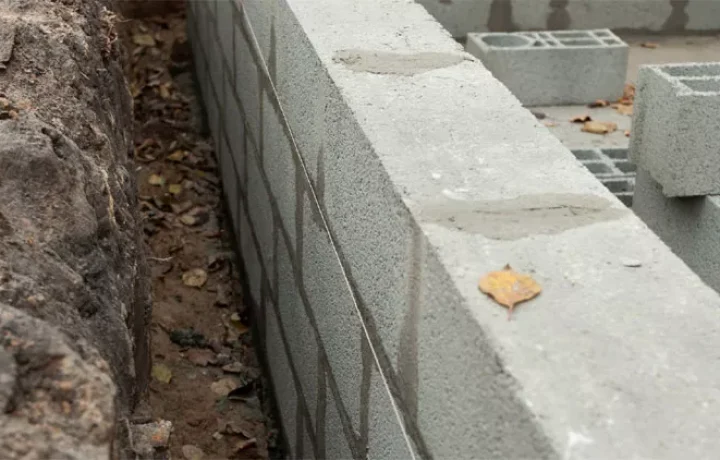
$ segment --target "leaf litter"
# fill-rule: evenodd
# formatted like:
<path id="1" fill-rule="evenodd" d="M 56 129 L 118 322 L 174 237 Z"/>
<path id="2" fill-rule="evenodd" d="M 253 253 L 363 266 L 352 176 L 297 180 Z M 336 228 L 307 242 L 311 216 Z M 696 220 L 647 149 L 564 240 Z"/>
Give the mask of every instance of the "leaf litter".
<path id="1" fill-rule="evenodd" d="M 173 421 L 173 432 L 167 452 L 172 458 L 199 459 L 253 459 L 284 458 L 267 384 L 262 375 L 249 332 L 250 323 L 245 304 L 232 299 L 243 299 L 232 255 L 217 261 L 208 260 L 208 254 L 224 254 L 230 251 L 229 233 L 225 227 L 227 220 L 222 207 L 220 183 L 212 143 L 201 135 L 199 103 L 194 91 L 190 47 L 185 34 L 185 12 L 181 11 L 156 17 L 118 22 L 119 37 L 127 49 L 126 74 L 134 101 L 135 131 L 133 156 L 137 166 L 137 182 L 147 244 L 156 258 L 150 258 L 153 289 L 152 341 L 154 361 L 149 397 L 153 418 Z M 215 430 L 221 421 L 231 423 L 233 433 L 221 433 Z M 19 105 L 8 102 L 5 112 L 9 118 Z"/>

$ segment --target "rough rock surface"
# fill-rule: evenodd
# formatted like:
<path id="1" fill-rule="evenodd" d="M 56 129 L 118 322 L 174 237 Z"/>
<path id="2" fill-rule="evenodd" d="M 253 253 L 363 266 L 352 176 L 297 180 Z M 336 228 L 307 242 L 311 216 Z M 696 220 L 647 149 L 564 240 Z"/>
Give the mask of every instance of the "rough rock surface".
<path id="1" fill-rule="evenodd" d="M 0 451 L 5 459 L 97 459 L 123 455 L 128 428 L 124 420 L 147 387 L 150 363 L 147 324 L 151 307 L 146 263 L 136 208 L 135 185 L 130 171 L 132 104 L 123 76 L 110 0 L 1 0 L 0 5 L 0 159 L 0 409 Z"/>

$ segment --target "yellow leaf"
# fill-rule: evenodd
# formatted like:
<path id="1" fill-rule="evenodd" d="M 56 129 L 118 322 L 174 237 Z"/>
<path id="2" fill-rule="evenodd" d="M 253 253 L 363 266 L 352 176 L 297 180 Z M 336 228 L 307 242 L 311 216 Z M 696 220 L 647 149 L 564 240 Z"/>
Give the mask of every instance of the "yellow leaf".
<path id="1" fill-rule="evenodd" d="M 182 150 L 176 150 L 166 158 L 171 161 L 178 162 L 182 161 L 185 157 L 187 153 L 186 151 Z"/>
<path id="2" fill-rule="evenodd" d="M 170 91 L 169 89 L 171 85 L 171 83 L 164 83 L 166 84 L 161 84 L 159 87 L 159 93 L 161 97 L 161 98 L 166 100 L 170 98 Z"/>
<path id="3" fill-rule="evenodd" d="M 244 324 L 243 324 L 238 313 L 233 313 L 230 317 L 230 322 L 233 326 L 236 329 L 242 334 L 248 331 L 250 329 Z"/>
<path id="4" fill-rule="evenodd" d="M 143 46 L 153 47 L 157 44 L 155 40 L 150 34 L 138 34 L 133 36 L 133 41 L 136 45 Z"/>
<path id="5" fill-rule="evenodd" d="M 617 124 L 611 122 L 607 122 L 589 121 L 585 122 L 581 130 L 585 132 L 596 134 L 607 134 L 613 132 L 617 129 Z"/>
<path id="6" fill-rule="evenodd" d="M 489 273 L 479 280 L 479 289 L 484 293 L 490 296 L 498 303 L 508 308 L 508 319 L 510 319 L 513 309 L 517 304 L 531 299 L 537 296 L 542 290 L 539 284 L 528 275 L 520 274 L 512 270 L 511 266 L 507 264 L 503 270 Z"/>
<path id="7" fill-rule="evenodd" d="M 194 268 L 182 274 L 182 280 L 185 285 L 189 287 L 201 288 L 207 282 L 208 274 L 203 270 L 198 268 Z"/>
<path id="8" fill-rule="evenodd" d="M 155 364 L 152 368 L 152 376 L 157 380 L 163 383 L 170 383 L 172 376 L 172 372 L 166 365 L 162 364 Z"/>
<path id="9" fill-rule="evenodd" d="M 159 186 L 163 186 L 165 183 L 165 178 L 157 174 L 153 174 L 149 177 L 148 182 L 150 185 Z"/>
<path id="10" fill-rule="evenodd" d="M 183 188 L 181 184 L 170 184 L 168 188 L 168 192 L 174 195 L 178 195 L 183 192 Z"/>

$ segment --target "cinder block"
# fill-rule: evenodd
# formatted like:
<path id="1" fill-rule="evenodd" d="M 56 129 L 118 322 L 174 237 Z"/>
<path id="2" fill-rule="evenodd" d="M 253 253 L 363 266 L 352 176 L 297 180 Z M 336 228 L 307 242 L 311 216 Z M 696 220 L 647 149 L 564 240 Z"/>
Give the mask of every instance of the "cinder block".
<path id="1" fill-rule="evenodd" d="M 482 61 L 485 66 L 526 106 L 576 104 L 584 104 L 599 99 L 616 100 L 622 96 L 625 79 L 628 55 L 628 46 L 608 29 L 595 30 L 501 33 L 468 33 L 466 49 Z"/>
<path id="2" fill-rule="evenodd" d="M 637 175 L 633 209 L 638 216 L 706 283 L 715 290 L 720 292 L 720 230 L 720 196 L 677 198 L 665 197 L 661 186 L 645 170 L 639 170 Z"/>
<path id="3" fill-rule="evenodd" d="M 224 134 L 220 141 L 219 160 L 219 166 L 221 177 L 223 190 L 225 195 L 227 206 L 232 215 L 230 216 L 234 227 L 239 216 L 237 216 L 239 195 L 238 190 L 238 182 L 233 160 L 230 149 L 230 146 L 227 141 L 227 138 Z"/>
<path id="4" fill-rule="evenodd" d="M 720 116 L 720 62 L 712 63 L 693 63 L 641 67 L 638 77 L 633 122 L 633 133 L 630 139 L 630 155 L 638 167 L 648 172 L 663 188 L 663 193 L 668 197 L 720 194 Z"/>
<path id="5" fill-rule="evenodd" d="M 370 390 L 368 414 L 368 435 L 367 458 L 380 460 L 389 459 L 411 459 L 416 457 L 413 453 L 411 441 L 405 434 L 402 428 L 402 422 L 393 404 L 392 398 L 377 368 L 373 366 L 370 383 Z"/>
<path id="6" fill-rule="evenodd" d="M 225 97 L 223 105 L 224 111 L 224 129 L 230 145 L 235 164 L 239 177 L 242 177 L 242 166 L 244 165 L 245 145 L 245 130 L 244 119 L 239 102 L 235 94 L 235 88 L 227 72 L 224 79 L 225 89 Z"/>
<path id="7" fill-rule="evenodd" d="M 299 396 L 295 386 L 289 359 L 284 348 L 282 337 L 282 332 L 273 308 L 268 306 L 266 314 L 267 321 L 265 338 L 266 352 L 266 357 L 270 371 L 275 397 L 280 415 L 282 427 L 291 450 L 295 447 L 297 421 L 296 417 L 301 417 L 297 410 Z"/>
<path id="8" fill-rule="evenodd" d="M 257 154 L 252 152 L 248 152 L 247 163 L 248 171 L 247 198 L 247 203 L 251 220 L 260 245 L 259 249 L 265 267 L 270 271 L 273 264 L 273 255 L 274 247 L 273 242 L 274 222 L 270 196 L 263 178 L 261 169 L 257 160 Z"/>
<path id="9" fill-rule="evenodd" d="M 628 159 L 628 148 L 600 148 L 592 147 L 590 148 L 572 150 L 573 155 L 590 171 L 616 196 L 628 207 L 632 207 L 632 202 L 635 179 L 636 166 Z"/>
<path id="10" fill-rule="evenodd" d="M 349 442 L 344 433 L 339 410 L 336 402 L 330 393 L 328 393 L 326 409 L 325 431 L 324 436 L 326 450 L 323 458 L 332 459 L 350 459 L 354 458 Z"/>
<path id="11" fill-rule="evenodd" d="M 273 28 L 273 19 L 277 6 L 278 0 L 243 0 L 244 16 L 251 26 L 254 37 L 259 46 L 262 58 L 267 60 L 271 52 Z"/>
<path id="12" fill-rule="evenodd" d="M 318 399 L 318 346 L 315 330 L 306 312 L 296 279 L 293 267 L 290 261 L 290 250 L 284 242 L 284 238 L 280 237 L 277 246 L 277 273 L 278 279 L 277 290 L 278 308 L 281 319 L 281 326 L 289 347 L 292 361 L 297 372 L 305 402 L 314 426 Z"/>
<path id="13" fill-rule="evenodd" d="M 319 211 L 305 192 L 304 196 L 302 246 L 302 281 L 317 324 L 318 330 L 324 345 L 329 365 L 338 388 L 344 406 L 356 431 L 360 431 L 362 362 L 362 347 L 363 333 L 361 320 L 355 309 L 351 292 L 326 230 L 319 223 Z"/>
<path id="14" fill-rule="evenodd" d="M 295 251 L 296 239 L 296 185 L 295 181 L 296 177 L 294 154 L 288 129 L 285 125 L 285 121 L 278 112 L 267 92 L 263 92 L 264 99 L 262 119 L 263 125 L 263 144 L 263 168 L 268 178 L 273 196 L 278 207 L 285 229 L 290 236 L 292 250 Z"/>
<path id="15" fill-rule="evenodd" d="M 245 120 L 249 133 L 256 142 L 260 135 L 260 124 L 261 116 L 260 109 L 261 87 L 255 55 L 252 50 L 252 46 L 248 40 L 250 31 L 246 30 L 240 12 L 234 11 L 234 53 L 235 93 L 242 106 Z"/>
<path id="16" fill-rule="evenodd" d="M 230 69 L 233 69 L 234 23 L 233 18 L 236 7 L 234 0 L 217 0 L 217 31 L 224 61 L 228 64 Z"/>

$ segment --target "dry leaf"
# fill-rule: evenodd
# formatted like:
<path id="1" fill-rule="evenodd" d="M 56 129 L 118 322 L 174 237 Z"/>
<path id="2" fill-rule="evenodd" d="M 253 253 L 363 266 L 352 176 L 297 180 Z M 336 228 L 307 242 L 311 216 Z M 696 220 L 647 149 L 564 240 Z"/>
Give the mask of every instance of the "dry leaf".
<path id="1" fill-rule="evenodd" d="M 624 134 L 626 138 L 627 137 L 630 137 L 630 130 L 625 130 Z"/>
<path id="2" fill-rule="evenodd" d="M 623 115 L 631 116 L 633 113 L 633 108 L 634 108 L 632 104 L 623 104 L 617 103 L 619 104 L 613 104 L 612 107 L 619 113 Z"/>
<path id="3" fill-rule="evenodd" d="M 140 46 L 155 47 L 156 43 L 155 39 L 149 34 L 138 34 L 133 36 L 133 43 Z"/>
<path id="4" fill-rule="evenodd" d="M 245 370 L 245 366 L 241 363 L 236 361 L 222 367 L 222 371 L 233 374 L 238 374 L 242 372 Z"/>
<path id="5" fill-rule="evenodd" d="M 216 358 L 215 354 L 210 350 L 192 349 L 187 352 L 187 359 L 192 363 L 198 366 L 205 367 L 209 364 L 212 364 Z"/>
<path id="6" fill-rule="evenodd" d="M 170 184 L 168 188 L 168 192 L 174 195 L 178 195 L 182 193 L 183 189 L 182 185 L 180 184 Z"/>
<path id="7" fill-rule="evenodd" d="M 546 121 L 542 123 L 547 127 L 554 127 L 558 124 L 552 121 Z"/>
<path id="8" fill-rule="evenodd" d="M 589 108 L 595 108 L 606 107 L 610 104 L 607 100 L 599 99 L 589 104 L 588 105 Z"/>
<path id="9" fill-rule="evenodd" d="M 183 273 L 182 278 L 183 284 L 189 287 L 201 288 L 207 281 L 208 276 L 204 269 L 195 268 Z"/>
<path id="10" fill-rule="evenodd" d="M 537 282 L 532 279 L 529 275 L 520 274 L 512 270 L 511 265 L 506 265 L 503 270 L 489 273 L 479 280 L 479 289 L 484 293 L 490 296 L 498 303 L 508 308 L 508 319 L 510 319 L 513 309 L 517 304 L 531 299 L 535 297 L 540 293 L 542 289 Z"/>
<path id="11" fill-rule="evenodd" d="M 186 156 L 188 152 L 187 152 L 183 150 L 176 150 L 166 158 L 171 161 L 178 162 L 182 161 Z"/>
<path id="12" fill-rule="evenodd" d="M 196 446 L 192 445 L 184 445 L 181 450 L 185 460 L 202 460 L 205 458 L 205 454 L 203 450 Z"/>
<path id="13" fill-rule="evenodd" d="M 235 445 L 233 449 L 235 453 L 237 453 L 255 445 L 256 445 L 256 438 L 252 438 L 246 440 L 238 441 Z"/>
<path id="14" fill-rule="evenodd" d="M 172 210 L 174 214 L 180 214 L 188 210 L 193 207 L 193 205 L 192 201 L 184 201 L 186 202 L 177 203 L 173 203 L 170 205 Z"/>
<path id="15" fill-rule="evenodd" d="M 163 186 L 165 183 L 165 178 L 157 174 L 153 174 L 149 177 L 148 182 L 150 185 L 159 186 Z"/>
<path id="16" fill-rule="evenodd" d="M 592 121 L 592 119 L 589 115 L 585 114 L 583 115 L 579 115 L 572 118 L 569 120 L 573 123 L 586 123 L 584 122 Z"/>
<path id="17" fill-rule="evenodd" d="M 170 383 L 172 376 L 172 372 L 166 365 L 162 364 L 154 364 L 151 371 L 153 378 L 163 383 Z"/>
<path id="18" fill-rule="evenodd" d="M 224 397 L 228 395 L 231 391 L 238 387 L 235 379 L 231 378 L 223 378 L 211 384 L 210 388 L 213 393 L 220 397 Z"/>
<path id="19" fill-rule="evenodd" d="M 170 98 L 170 93 L 169 88 L 171 87 L 172 83 L 164 83 L 159 86 L 159 93 L 161 97 L 161 98 L 166 100 Z"/>
<path id="20" fill-rule="evenodd" d="M 607 134 L 613 132 L 617 129 L 617 124 L 612 122 L 605 122 L 589 121 L 584 124 L 581 130 L 584 132 L 595 134 Z"/>
<path id="21" fill-rule="evenodd" d="M 242 334 L 248 331 L 250 329 L 245 325 L 243 324 L 238 313 L 233 313 L 230 317 L 230 322 L 236 330 L 237 330 Z"/>
<path id="22" fill-rule="evenodd" d="M 658 43 L 654 42 L 643 42 L 642 44 L 641 42 L 641 47 L 650 49 L 654 49 L 658 47 L 659 45 Z"/>

